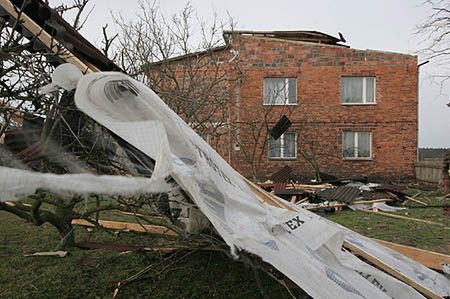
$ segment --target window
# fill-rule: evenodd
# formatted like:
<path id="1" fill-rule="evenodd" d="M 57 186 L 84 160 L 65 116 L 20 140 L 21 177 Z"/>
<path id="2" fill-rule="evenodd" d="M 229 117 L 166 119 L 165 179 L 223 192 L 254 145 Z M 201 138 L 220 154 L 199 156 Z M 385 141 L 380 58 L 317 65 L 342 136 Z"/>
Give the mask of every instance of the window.
<path id="1" fill-rule="evenodd" d="M 375 104 L 375 77 L 342 77 L 341 82 L 341 104 Z"/>
<path id="2" fill-rule="evenodd" d="M 343 157 L 346 159 L 371 159 L 372 155 L 372 136 L 371 132 L 343 132 Z"/>
<path id="3" fill-rule="evenodd" d="M 269 158 L 273 158 L 278 159 L 276 158 L 294 159 L 296 158 L 297 150 L 297 138 L 296 133 L 284 133 L 281 137 L 275 140 L 270 136 L 269 145 Z"/>
<path id="4" fill-rule="evenodd" d="M 263 105 L 289 105 L 296 104 L 297 100 L 296 78 L 264 78 L 264 92 Z"/>

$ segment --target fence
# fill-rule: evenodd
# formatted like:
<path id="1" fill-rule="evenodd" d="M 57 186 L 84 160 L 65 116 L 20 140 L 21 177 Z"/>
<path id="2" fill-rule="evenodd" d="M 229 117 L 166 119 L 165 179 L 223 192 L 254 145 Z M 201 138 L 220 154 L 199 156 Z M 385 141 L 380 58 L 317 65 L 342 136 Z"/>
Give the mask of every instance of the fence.
<path id="1" fill-rule="evenodd" d="M 437 185 L 441 184 L 443 179 L 442 175 L 443 161 L 416 161 L 415 164 L 415 176 L 417 181 L 420 182 L 428 183 Z"/>

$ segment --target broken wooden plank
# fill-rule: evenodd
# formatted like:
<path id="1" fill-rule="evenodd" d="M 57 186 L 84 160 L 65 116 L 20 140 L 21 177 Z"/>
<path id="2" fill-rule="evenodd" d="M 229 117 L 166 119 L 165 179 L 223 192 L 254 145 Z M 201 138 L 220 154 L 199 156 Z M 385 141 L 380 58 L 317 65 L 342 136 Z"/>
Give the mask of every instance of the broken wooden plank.
<path id="1" fill-rule="evenodd" d="M 309 200 L 309 198 L 307 197 L 303 199 L 297 202 L 296 201 L 296 205 L 300 205 L 300 204 L 305 202 Z"/>
<path id="2" fill-rule="evenodd" d="M 344 241 L 343 246 L 347 249 L 369 261 L 381 269 L 398 279 L 404 282 L 429 297 L 433 299 L 442 299 L 442 297 L 432 291 L 424 286 L 419 284 L 405 275 L 400 272 L 391 266 L 387 264 L 360 248 L 356 245 L 345 240 Z"/>
<path id="3" fill-rule="evenodd" d="M 372 239 L 378 242 L 384 246 L 394 250 L 430 268 L 435 270 L 442 271 L 442 264 L 450 264 L 450 255 L 439 253 L 417 248 L 376 239 Z"/>
<path id="4" fill-rule="evenodd" d="M 157 252 L 165 254 L 166 253 L 170 253 L 179 250 L 191 249 L 188 247 L 149 247 L 134 245 L 115 243 L 110 243 L 88 242 L 80 242 L 75 245 L 79 248 L 86 249 L 105 249 L 121 251 L 128 251 L 137 252 L 141 251 L 148 252 Z"/>
<path id="5" fill-rule="evenodd" d="M 420 204 L 423 205 L 427 206 L 428 204 L 414 198 L 409 196 L 405 196 L 407 199 Z"/>
<path id="6" fill-rule="evenodd" d="M 433 299 L 439 299 L 442 298 L 431 290 L 424 286 L 419 284 L 413 280 L 392 267 L 388 264 L 377 258 L 356 245 L 344 240 L 343 243 L 343 247 L 364 258 L 379 268 L 383 270 L 391 275 L 396 278 L 406 283 L 427 296 Z M 273 195 L 266 192 L 248 180 L 244 178 L 242 178 L 246 181 L 250 188 L 261 202 L 288 209 L 288 210 L 295 211 L 295 208 L 284 202 L 283 200 L 279 199 Z"/>
<path id="7" fill-rule="evenodd" d="M 140 252 L 138 251 L 166 254 L 184 250 L 188 251 L 192 250 L 209 251 L 219 251 L 223 250 L 219 247 L 213 246 L 198 246 L 200 247 L 186 245 L 165 247 L 162 246 L 148 247 L 141 245 L 133 245 L 117 243 L 105 242 L 101 243 L 97 242 L 80 242 L 75 245 L 79 248 L 86 249 L 104 249 L 121 251 Z"/>
<path id="8" fill-rule="evenodd" d="M 66 251 L 56 251 L 52 252 L 38 252 L 31 254 L 24 254 L 25 257 L 45 256 L 50 256 L 59 257 L 61 258 L 67 256 L 68 252 Z"/>
<path id="9" fill-rule="evenodd" d="M 0 5 L 14 18 L 19 20 L 24 27 L 28 30 L 51 51 L 57 55 L 62 59 L 67 62 L 73 64 L 83 72 L 87 73 L 100 71 L 96 67 L 92 65 L 88 65 L 76 56 L 35 22 L 27 15 L 23 12 L 19 13 L 16 7 L 8 0 L 0 0 Z"/>
<path id="10" fill-rule="evenodd" d="M 295 189 L 322 189 L 334 187 L 331 184 L 327 183 L 319 184 L 315 185 L 305 184 L 298 184 L 294 183 L 293 185 Z"/>
<path id="11" fill-rule="evenodd" d="M 366 205 L 377 203 L 382 203 L 392 201 L 395 199 L 377 199 L 375 200 L 363 200 L 355 201 L 351 203 L 335 203 L 326 205 L 322 205 L 318 204 L 317 206 L 311 206 L 305 207 L 305 209 L 310 210 L 314 210 L 328 208 L 340 208 L 345 207 L 350 205 L 363 204 L 368 204 Z"/>
<path id="12" fill-rule="evenodd" d="M 444 224 L 427 220 L 416 218 L 399 215 L 387 213 L 385 212 L 376 212 L 369 210 L 357 210 L 360 211 L 388 217 L 403 220 L 407 220 L 412 221 L 429 224 L 442 226 L 446 227 Z"/>
<path id="13" fill-rule="evenodd" d="M 291 201 L 289 201 L 293 204 L 295 204 L 297 201 L 297 197 L 299 196 L 295 195 L 292 195 L 291 197 Z"/>
<path id="14" fill-rule="evenodd" d="M 135 232 L 149 233 L 160 234 L 171 236 L 178 236 L 177 233 L 163 226 L 151 225 L 132 223 L 121 222 L 104 220 L 99 220 L 99 225 L 104 228 L 108 229 L 117 230 L 127 230 Z M 92 227 L 96 225 L 86 220 L 80 219 L 73 219 L 71 224 Z"/>
<path id="15" fill-rule="evenodd" d="M 152 219 L 156 218 L 157 219 L 169 219 L 166 217 L 162 216 L 158 214 L 152 215 L 147 215 L 138 213 L 130 212 L 121 212 L 121 214 L 132 216 L 139 217 L 151 217 Z"/>
<path id="16" fill-rule="evenodd" d="M 450 193 L 447 194 L 441 197 L 439 197 L 440 200 L 445 199 L 449 197 L 450 197 Z"/>

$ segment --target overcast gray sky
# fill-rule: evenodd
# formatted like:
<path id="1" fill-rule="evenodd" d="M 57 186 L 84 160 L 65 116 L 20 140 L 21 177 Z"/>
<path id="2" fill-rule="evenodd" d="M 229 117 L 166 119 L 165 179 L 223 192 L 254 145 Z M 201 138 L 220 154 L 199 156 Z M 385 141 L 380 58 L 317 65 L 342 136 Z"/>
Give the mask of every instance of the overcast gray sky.
<path id="1" fill-rule="evenodd" d="M 415 54 L 422 46 L 419 39 L 413 33 L 416 25 L 422 23 L 429 12 L 422 4 L 423 0 L 346 0 L 342 1 L 324 0 L 307 1 L 297 0 L 280 0 L 276 1 L 256 0 L 220 0 L 216 1 L 208 0 L 191 0 L 191 4 L 195 7 L 200 18 L 205 20 L 212 19 L 214 10 L 220 19 L 227 20 L 227 12 L 238 21 L 238 29 L 271 30 L 316 30 L 337 36 L 337 32 L 342 32 L 348 43 L 352 48 L 363 49 L 372 49 Z M 431 62 L 421 68 L 421 72 L 419 84 L 419 147 L 450 147 L 450 108 L 444 105 L 450 101 L 450 85 L 442 88 L 440 84 L 429 78 L 433 74 L 439 72 L 439 66 Z M 102 37 L 101 27 L 107 23 L 112 23 L 111 12 L 120 13 L 126 17 L 132 17 L 136 12 L 138 5 L 138 0 L 91 0 L 95 7 L 88 21 L 82 30 L 82 34 L 92 42 L 98 46 Z M 183 8 L 187 1 L 183 0 L 161 0 L 159 5 L 167 17 Z M 52 0 L 51 4 L 63 2 L 68 0 Z M 419 63 L 423 60 L 419 54 Z M 112 32 L 115 27 L 111 26 Z"/>

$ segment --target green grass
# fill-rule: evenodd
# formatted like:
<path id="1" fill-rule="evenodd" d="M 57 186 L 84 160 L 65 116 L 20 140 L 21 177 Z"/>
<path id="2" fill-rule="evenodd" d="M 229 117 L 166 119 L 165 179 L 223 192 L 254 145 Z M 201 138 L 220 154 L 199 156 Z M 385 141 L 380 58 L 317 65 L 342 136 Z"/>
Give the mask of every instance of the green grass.
<path id="1" fill-rule="evenodd" d="M 37 227 L 13 215 L 0 211 L 0 298 L 111 298 L 117 283 L 140 271 L 147 266 L 161 261 L 162 257 L 157 254 L 135 252 L 124 254 L 110 250 L 89 250 L 73 249 L 65 258 L 49 257 L 26 257 L 22 255 L 42 251 L 54 251 L 58 243 L 57 231 L 49 225 Z M 120 291 L 119 298 L 260 298 L 261 295 L 257 288 L 254 272 L 243 264 L 232 260 L 220 252 L 203 252 L 194 253 L 161 273 L 157 271 L 147 273 L 141 279 L 126 286 Z M 102 232 L 89 233 L 83 228 L 77 227 L 76 232 L 77 239 L 87 241 L 99 241 L 146 245 L 151 245 L 158 241 L 155 236 L 123 233 L 118 236 Z M 260 278 L 266 294 L 271 298 L 287 298 L 287 293 L 279 284 L 261 272 Z"/>
<path id="2" fill-rule="evenodd" d="M 55 250 L 59 242 L 56 230 L 49 225 L 37 227 L 11 214 L 0 211 L 0 298 L 111 298 L 118 283 L 148 266 L 160 262 L 163 257 L 157 254 L 135 252 L 124 254 L 110 250 L 90 250 L 72 249 L 69 255 L 63 258 L 49 257 L 24 257 L 24 254 Z M 118 298 L 261 298 L 255 278 L 254 272 L 243 264 L 232 260 L 220 252 L 203 252 L 194 253 L 164 270 L 160 267 L 148 272 L 138 280 L 122 288 Z M 367 236 L 443 253 L 450 254 L 450 230 L 444 227 L 388 218 L 381 216 L 347 210 L 327 217 L 332 220 Z M 100 231 L 88 232 L 85 228 L 76 227 L 76 241 L 112 242 L 150 246 L 162 242 L 159 236 L 127 233 L 115 234 Z M 450 217 L 443 214 L 442 208 L 429 208 L 425 209 L 408 209 L 408 216 L 439 222 L 450 228 Z M 261 272 L 259 278 L 268 298 L 288 298 L 286 291 L 276 282 Z M 419 199 L 433 204 L 450 204 L 450 200 L 436 200 L 434 193 L 427 193 Z M 115 219 L 125 216 L 110 214 L 106 218 Z M 181 257 L 184 253 L 179 253 L 176 257 Z"/>
<path id="3" fill-rule="evenodd" d="M 441 223 L 443 226 L 421 223 L 413 221 L 393 219 L 381 215 L 371 214 L 359 211 L 344 210 L 339 213 L 331 215 L 328 218 L 361 234 L 369 237 L 376 238 L 401 244 L 419 248 L 443 253 L 450 254 L 450 217 L 444 214 L 443 208 L 426 208 L 418 209 L 410 208 L 407 210 L 394 213 L 403 216 L 428 220 L 434 222 Z M 429 192 L 418 198 L 429 205 L 450 205 L 450 200 L 439 200 L 434 192 Z M 419 206 L 421 205 L 413 202 L 408 202 L 406 206 Z"/>

